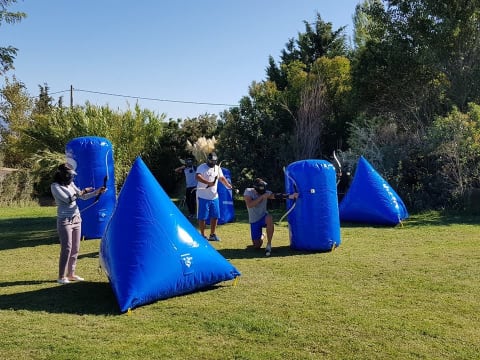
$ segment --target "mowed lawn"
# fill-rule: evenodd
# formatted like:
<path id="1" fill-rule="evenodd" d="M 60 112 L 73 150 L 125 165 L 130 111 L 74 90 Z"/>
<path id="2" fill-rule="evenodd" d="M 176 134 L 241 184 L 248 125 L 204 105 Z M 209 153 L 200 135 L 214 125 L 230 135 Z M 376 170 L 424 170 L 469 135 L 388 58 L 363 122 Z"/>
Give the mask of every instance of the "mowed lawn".
<path id="1" fill-rule="evenodd" d="M 276 229 L 272 258 L 249 248 L 249 230 L 244 209 L 237 209 L 237 222 L 220 226 L 217 233 L 223 241 L 211 244 L 242 273 L 237 282 L 229 281 L 193 293 L 155 302 L 121 314 L 105 274 L 99 267 L 98 253 L 100 240 L 83 240 L 77 271 L 87 281 L 63 286 L 56 283 L 59 247 L 55 227 L 55 207 L 32 207 L 28 208 L 0 208 L 0 359 L 341 359 L 480 359 L 480 216 L 444 216 L 435 212 L 412 216 L 401 226 L 393 227 L 341 224 L 341 246 L 329 253 L 304 253 L 290 250 L 287 222 L 282 222 Z M 281 209 L 274 212 L 275 221 L 283 214 Z M 160 259 L 158 272 L 162 272 Z"/>

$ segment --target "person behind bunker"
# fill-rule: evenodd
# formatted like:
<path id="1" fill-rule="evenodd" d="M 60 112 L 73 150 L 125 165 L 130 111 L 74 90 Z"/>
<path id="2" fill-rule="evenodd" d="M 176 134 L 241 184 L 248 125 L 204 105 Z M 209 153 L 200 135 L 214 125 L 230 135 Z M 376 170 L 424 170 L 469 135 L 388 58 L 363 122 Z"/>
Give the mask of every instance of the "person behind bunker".
<path id="1" fill-rule="evenodd" d="M 185 196 L 185 202 L 187 206 L 189 214 L 188 217 L 190 218 L 194 218 L 196 213 L 196 188 L 197 184 L 196 175 L 196 171 L 197 167 L 194 165 L 193 158 L 187 158 L 184 165 L 176 168 L 175 172 L 179 173 L 183 172 L 185 176 L 186 183 Z"/>
<path id="2" fill-rule="evenodd" d="M 246 188 L 244 192 L 244 200 L 247 208 L 250 226 L 251 238 L 254 248 L 259 249 L 262 247 L 264 236 L 261 229 L 266 228 L 267 242 L 265 249 L 265 255 L 270 257 L 272 249 L 272 240 L 274 232 L 274 225 L 272 215 L 267 212 L 267 201 L 270 199 L 294 199 L 298 198 L 298 193 L 289 194 L 277 193 L 273 193 L 269 190 L 267 190 L 267 184 L 262 178 L 256 178 L 252 187 Z"/>
<path id="3" fill-rule="evenodd" d="M 59 236 L 60 246 L 60 252 L 58 274 L 58 278 L 57 282 L 60 284 L 67 284 L 73 281 L 83 281 L 84 279 L 75 273 L 80 246 L 81 234 L 81 225 L 82 221 L 80 212 L 76 200 L 79 199 L 86 200 L 106 192 L 106 187 L 95 189 L 88 187 L 82 190 L 77 187 L 73 180 L 76 173 L 70 164 L 66 163 L 58 166 L 57 170 L 54 176 L 54 181 L 51 185 L 51 192 L 55 200 L 57 207 L 57 231 Z"/>

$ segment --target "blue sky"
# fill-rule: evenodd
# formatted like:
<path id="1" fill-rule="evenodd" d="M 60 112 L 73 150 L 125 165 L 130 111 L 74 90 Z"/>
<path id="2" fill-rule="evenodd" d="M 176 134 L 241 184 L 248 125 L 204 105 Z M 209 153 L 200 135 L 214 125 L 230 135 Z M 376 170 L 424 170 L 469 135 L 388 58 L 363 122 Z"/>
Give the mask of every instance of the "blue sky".
<path id="1" fill-rule="evenodd" d="M 302 0 L 102 0 L 20 0 L 8 10 L 27 12 L 27 18 L 15 25 L 3 24 L 0 28 L 0 46 L 11 45 L 19 49 L 15 63 L 15 70 L 6 74 L 10 79 L 14 74 L 18 80 L 24 83 L 32 96 L 38 95 L 38 86 L 47 83 L 54 98 L 63 95 L 66 106 L 70 101 L 70 92 L 54 93 L 73 88 L 74 105 L 82 105 L 87 101 L 93 104 L 124 110 L 138 102 L 141 107 L 175 118 L 195 117 L 201 114 L 217 114 L 232 105 L 237 105 L 240 99 L 248 93 L 248 88 L 252 81 L 264 81 L 269 54 L 277 60 L 287 41 L 305 30 L 304 21 L 313 22 L 318 11 L 324 21 L 333 23 L 334 30 L 345 25 L 349 36 L 353 30 L 352 17 L 358 0 L 312 1 Z M 103 95 L 80 90 L 168 101 L 146 100 L 124 97 Z M 190 104 L 188 102 L 227 105 Z"/>

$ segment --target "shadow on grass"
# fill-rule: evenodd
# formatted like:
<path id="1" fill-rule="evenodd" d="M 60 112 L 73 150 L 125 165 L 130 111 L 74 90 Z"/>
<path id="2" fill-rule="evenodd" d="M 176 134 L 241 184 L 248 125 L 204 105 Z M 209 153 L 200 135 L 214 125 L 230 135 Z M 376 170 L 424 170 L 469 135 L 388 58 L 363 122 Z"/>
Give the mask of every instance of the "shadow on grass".
<path id="1" fill-rule="evenodd" d="M 404 226 L 418 227 L 423 226 L 440 226 L 457 225 L 461 224 L 466 225 L 478 225 L 480 222 L 480 215 L 475 215 L 463 213 L 451 213 L 431 212 L 426 213 L 413 215 L 409 218 L 404 221 Z"/>
<path id="2" fill-rule="evenodd" d="M 247 259 L 266 258 L 265 253 L 265 248 L 257 249 L 253 248 L 253 246 L 248 246 L 247 248 L 241 249 L 236 248 L 228 249 L 219 249 L 218 252 L 223 256 L 228 259 Z M 277 247 L 273 246 L 270 258 L 277 257 L 289 257 L 293 256 L 306 255 L 326 253 L 330 253 L 330 251 L 299 251 L 291 249 L 290 246 L 281 246 Z"/>
<path id="3" fill-rule="evenodd" d="M 99 315 L 116 315 L 120 313 L 117 303 L 112 291 L 109 283 L 87 282 L 81 282 L 64 285 L 62 285 L 12 294 L 0 295 L 0 309 L 5 310 L 16 310 L 39 311 L 54 313 L 86 314 Z M 22 285 L 36 285 L 40 283 L 56 283 L 56 281 L 47 280 L 49 281 L 18 281 L 14 282 L 0 283 L 0 288 L 4 287 Z"/>
<path id="4" fill-rule="evenodd" d="M 87 253 L 81 253 L 78 255 L 78 259 L 86 258 L 97 259 L 99 258 L 99 252 L 97 251 L 93 252 Z"/>
<path id="5" fill-rule="evenodd" d="M 429 212 L 431 213 L 418 214 L 412 215 L 408 218 L 404 220 L 401 224 L 393 225 L 369 224 L 367 223 L 341 222 L 341 228 L 358 228 L 367 227 L 374 228 L 417 227 L 434 226 L 465 225 L 478 225 L 480 222 L 480 215 L 460 214 L 445 214 L 438 212 Z"/>
<path id="6" fill-rule="evenodd" d="M 62 285 L 57 285 L 56 281 L 48 280 L 43 281 L 22 281 L 6 282 L 0 283 L 0 287 L 21 286 L 36 285 L 48 283 L 53 283 L 58 286 L 4 295 L 0 295 L 0 310 L 13 310 L 38 311 L 50 313 L 54 313 L 84 315 L 122 315 L 116 299 L 109 283 L 91 282 L 86 281 Z M 177 296 L 182 296 L 197 292 L 208 292 L 223 287 L 221 284 L 214 284 Z M 160 299 L 150 303 L 141 305 L 140 307 L 147 306 L 154 303 L 169 299 Z"/>
<path id="7" fill-rule="evenodd" d="M 58 238 L 56 228 L 56 217 L 36 217 L 34 218 L 0 219 L 0 250 L 15 249 L 25 247 L 32 247 L 51 244 L 58 243 Z"/>

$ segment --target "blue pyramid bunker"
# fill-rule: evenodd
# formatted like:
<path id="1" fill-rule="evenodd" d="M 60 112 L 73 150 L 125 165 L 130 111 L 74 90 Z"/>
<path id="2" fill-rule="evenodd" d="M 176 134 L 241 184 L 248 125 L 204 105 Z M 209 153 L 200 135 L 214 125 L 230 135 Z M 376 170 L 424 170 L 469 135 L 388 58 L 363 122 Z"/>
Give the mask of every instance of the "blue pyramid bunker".
<path id="1" fill-rule="evenodd" d="M 406 208 L 402 200 L 386 181 L 378 173 L 366 159 L 362 156 L 358 162 L 354 177 L 349 189 L 339 205 L 339 213 L 341 221 L 380 225 L 396 225 L 409 216 Z"/>
<path id="2" fill-rule="evenodd" d="M 100 244 L 100 263 L 107 275 L 119 305 L 121 312 L 162 299 L 188 293 L 224 281 L 234 279 L 241 274 L 214 248 L 200 234 L 171 201 L 139 156 L 135 161 L 118 196 L 118 202 L 106 229 Z"/>

